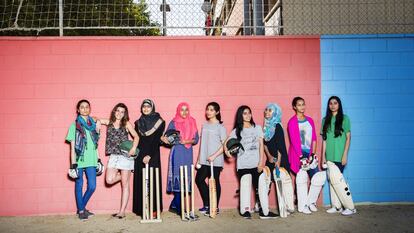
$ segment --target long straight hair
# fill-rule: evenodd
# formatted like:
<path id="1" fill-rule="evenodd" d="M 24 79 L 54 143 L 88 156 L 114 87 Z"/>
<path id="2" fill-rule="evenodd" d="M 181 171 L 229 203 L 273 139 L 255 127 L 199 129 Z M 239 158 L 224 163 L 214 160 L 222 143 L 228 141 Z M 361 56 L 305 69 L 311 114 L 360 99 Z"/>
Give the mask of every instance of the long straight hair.
<path id="1" fill-rule="evenodd" d="M 343 121 L 343 110 L 341 101 L 339 97 L 335 96 L 331 96 L 328 101 L 327 105 L 325 118 L 322 132 L 322 136 L 325 141 L 327 137 L 327 132 L 330 128 L 333 114 L 332 113 L 329 107 L 329 104 L 331 100 L 336 100 L 338 103 L 338 112 L 336 116 L 334 133 L 335 137 L 335 138 L 341 136 L 343 131 L 342 125 Z"/>
<path id="2" fill-rule="evenodd" d="M 121 127 L 126 127 L 126 125 L 129 120 L 129 115 L 127 106 L 123 103 L 119 103 L 115 105 L 111 112 L 109 125 L 113 125 L 113 124 L 116 120 L 115 113 L 118 107 L 125 109 L 125 112 L 123 118 L 121 120 Z"/>
<path id="3" fill-rule="evenodd" d="M 216 119 L 218 120 L 221 125 L 224 122 L 221 119 L 220 105 L 216 102 L 211 102 L 207 104 L 206 107 L 206 111 L 210 105 L 211 106 L 215 109 L 214 110 L 219 114 L 216 115 Z"/>
<path id="4" fill-rule="evenodd" d="M 238 140 L 241 140 L 241 132 L 243 129 L 243 113 L 245 109 L 247 109 L 252 113 L 251 109 L 250 107 L 246 105 L 243 105 L 238 108 L 236 113 L 234 125 L 233 129 L 236 129 L 236 135 Z M 250 125 L 251 124 L 255 127 L 256 125 L 253 119 L 253 116 L 252 116 L 250 121 Z"/>

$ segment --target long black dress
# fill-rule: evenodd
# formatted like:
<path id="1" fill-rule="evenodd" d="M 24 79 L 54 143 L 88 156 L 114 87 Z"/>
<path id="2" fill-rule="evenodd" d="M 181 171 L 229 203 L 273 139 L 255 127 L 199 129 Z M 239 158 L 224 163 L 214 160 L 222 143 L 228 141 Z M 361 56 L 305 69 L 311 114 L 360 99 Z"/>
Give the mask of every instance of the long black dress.
<path id="1" fill-rule="evenodd" d="M 145 168 L 145 164 L 143 162 L 143 158 L 148 154 L 151 158 L 149 163 L 149 167 L 154 167 L 154 176 L 153 185 L 154 189 L 153 201 L 154 211 L 156 211 L 155 172 L 155 168 L 159 168 L 160 196 L 160 212 L 163 208 L 162 201 L 162 187 L 161 168 L 160 147 L 161 143 L 160 139 L 165 129 L 165 122 L 163 122 L 154 133 L 148 136 L 140 135 L 139 143 L 138 146 L 139 150 L 139 154 L 135 161 L 134 171 L 133 192 L 133 206 L 132 210 L 136 215 L 142 216 L 142 197 L 143 193 L 142 186 L 142 169 Z M 135 123 L 135 130 L 139 133 L 138 126 L 138 119 Z"/>
<path id="2" fill-rule="evenodd" d="M 280 124 L 276 124 L 275 131 L 275 133 L 272 138 L 268 141 L 264 141 L 264 143 L 267 147 L 269 151 L 272 156 L 277 158 L 278 152 L 282 153 L 281 154 L 281 160 L 280 167 L 281 167 L 285 168 L 290 174 L 290 168 L 287 151 L 285 141 L 284 132 L 282 127 Z M 272 171 L 274 168 L 274 163 L 271 163 L 266 160 L 266 166 L 268 166 Z M 272 178 L 273 180 L 273 175 Z"/>

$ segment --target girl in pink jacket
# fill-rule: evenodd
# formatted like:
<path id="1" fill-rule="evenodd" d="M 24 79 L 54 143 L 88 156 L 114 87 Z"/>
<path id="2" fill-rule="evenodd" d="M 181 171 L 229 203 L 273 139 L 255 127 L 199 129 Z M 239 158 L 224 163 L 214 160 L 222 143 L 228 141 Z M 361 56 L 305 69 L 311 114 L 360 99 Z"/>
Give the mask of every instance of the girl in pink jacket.
<path id="1" fill-rule="evenodd" d="M 317 140 L 315 126 L 313 119 L 305 115 L 305 111 L 306 107 L 304 98 L 299 97 L 295 97 L 292 102 L 292 107 L 296 114 L 288 121 L 288 132 L 290 144 L 288 155 L 291 171 L 296 174 L 297 195 L 298 203 L 298 211 L 305 214 L 310 214 L 317 211 L 316 203 L 322 187 L 326 180 L 326 175 L 325 171 L 319 171 L 318 164 L 318 160 L 316 154 Z M 311 184 L 308 191 L 308 176 L 311 180 Z"/>

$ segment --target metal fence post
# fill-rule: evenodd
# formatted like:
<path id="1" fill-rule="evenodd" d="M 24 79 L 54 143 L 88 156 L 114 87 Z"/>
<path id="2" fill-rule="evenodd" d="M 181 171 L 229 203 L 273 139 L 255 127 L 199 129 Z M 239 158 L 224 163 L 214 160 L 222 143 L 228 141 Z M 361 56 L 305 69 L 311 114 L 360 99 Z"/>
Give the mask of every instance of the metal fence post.
<path id="1" fill-rule="evenodd" d="M 59 36 L 62 37 L 63 35 L 63 0 L 59 0 Z"/>

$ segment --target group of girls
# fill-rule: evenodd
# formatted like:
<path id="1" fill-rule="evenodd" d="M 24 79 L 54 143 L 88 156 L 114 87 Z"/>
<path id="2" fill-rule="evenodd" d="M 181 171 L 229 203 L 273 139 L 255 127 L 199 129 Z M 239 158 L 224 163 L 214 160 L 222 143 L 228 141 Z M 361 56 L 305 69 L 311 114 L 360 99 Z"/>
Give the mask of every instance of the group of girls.
<path id="1" fill-rule="evenodd" d="M 193 164 L 193 147 L 201 138 L 199 152 L 196 161 L 198 169 L 195 179 L 203 204 L 199 211 L 209 216 L 209 192 L 206 179 L 211 177 L 210 166 L 212 162 L 217 192 L 217 206 L 219 206 L 221 192 L 220 175 L 223 169 L 225 157 L 231 157 L 225 143 L 231 138 L 237 138 L 245 149 L 237 154 L 236 168 L 239 180 L 244 174 L 251 174 L 253 187 L 257 190 L 259 177 L 265 165 L 273 170 L 275 166 L 284 168 L 295 177 L 300 169 L 300 159 L 316 153 L 316 131 L 313 119 L 305 115 L 305 99 L 296 96 L 291 103 L 295 114 L 289 121 L 287 129 L 290 143 L 289 154 L 286 148 L 284 132 L 281 121 L 282 115 L 281 108 L 276 104 L 268 104 L 264 111 L 264 128 L 254 122 L 250 107 L 242 105 L 237 110 L 233 129 L 228 137 L 221 118 L 220 105 L 213 101 L 206 105 L 205 114 L 206 120 L 203 124 L 199 135 L 196 120 L 191 116 L 189 103 L 182 102 L 177 107 L 175 117 L 169 122 L 167 129 L 174 129 L 180 132 L 180 143 L 172 145 L 164 134 L 166 123 L 155 109 L 153 100 L 145 99 L 140 106 L 141 115 L 134 125 L 130 122 L 127 105 L 120 103 L 112 109 L 109 119 L 91 116 L 91 106 L 88 100 L 80 100 L 76 106 L 77 118 L 70 126 L 66 139 L 71 145 L 71 169 L 78 169 L 79 176 L 75 181 L 75 193 L 78 218 L 85 221 L 94 214 L 85 208 L 96 187 L 96 168 L 99 158 L 97 151 L 101 125 L 107 125 L 105 151 L 109 157 L 105 178 L 106 184 L 111 185 L 121 182 L 121 203 L 118 213 L 112 214 L 114 218 L 124 219 L 129 197 L 129 180 L 133 171 L 133 212 L 138 215 L 142 215 L 142 173 L 142 169 L 147 164 L 152 167 L 161 169 L 160 147 L 164 145 L 171 148 L 169 157 L 166 192 L 174 195 L 168 210 L 181 215 L 180 184 L 180 166 L 189 166 Z M 322 121 L 321 133 L 323 140 L 321 160 L 334 162 L 342 171 L 347 163 L 350 140 L 350 122 L 348 117 L 343 114 L 341 102 L 338 97 L 333 96 L 329 99 L 325 118 Z M 120 150 L 119 145 L 132 138 L 133 145 L 129 152 L 125 153 Z M 305 211 L 301 208 L 300 212 L 309 213 L 316 210 L 316 203 L 310 203 Z M 260 211 L 259 216 L 265 218 L 275 218 L 276 214 L 269 212 L 265 215 Z M 87 191 L 83 192 L 83 172 L 87 175 Z M 332 207 L 326 212 L 333 213 L 343 211 Z M 307 171 L 310 177 L 320 168 L 316 167 L 313 171 Z M 242 216 L 246 218 L 252 217 L 247 210 Z M 353 214 L 356 210 L 345 210 L 346 214 Z M 162 210 L 162 200 L 160 200 Z"/>

